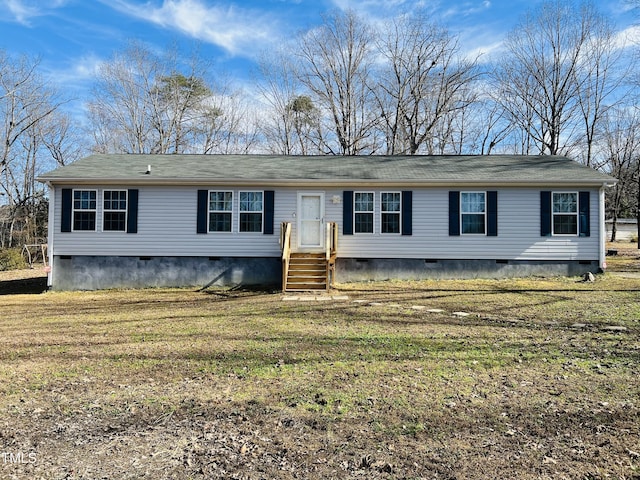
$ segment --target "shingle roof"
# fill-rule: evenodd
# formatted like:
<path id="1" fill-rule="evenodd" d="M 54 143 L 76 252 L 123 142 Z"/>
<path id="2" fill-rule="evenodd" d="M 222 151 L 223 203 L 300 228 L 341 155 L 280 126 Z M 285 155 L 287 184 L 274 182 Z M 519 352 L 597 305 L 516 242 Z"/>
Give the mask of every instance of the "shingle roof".
<path id="1" fill-rule="evenodd" d="M 434 184 L 513 184 L 535 185 L 571 184 L 597 185 L 616 182 L 613 178 L 564 157 L 503 155 L 476 156 L 296 156 L 260 155 L 144 155 L 107 154 L 90 156 L 42 175 L 38 180 L 57 183 L 193 184 L 219 183 L 254 184 L 390 184 L 425 185 Z M 151 174 L 145 174 L 149 165 Z"/>

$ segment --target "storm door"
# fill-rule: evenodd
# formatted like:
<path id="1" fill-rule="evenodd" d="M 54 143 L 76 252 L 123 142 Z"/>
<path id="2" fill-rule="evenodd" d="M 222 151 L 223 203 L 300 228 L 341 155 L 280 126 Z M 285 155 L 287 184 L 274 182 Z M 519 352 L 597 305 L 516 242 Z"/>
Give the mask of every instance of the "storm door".
<path id="1" fill-rule="evenodd" d="M 323 234 L 324 216 L 324 194 L 315 192 L 298 192 L 298 246 L 302 249 L 315 248 L 317 249 L 323 247 L 324 233 Z"/>

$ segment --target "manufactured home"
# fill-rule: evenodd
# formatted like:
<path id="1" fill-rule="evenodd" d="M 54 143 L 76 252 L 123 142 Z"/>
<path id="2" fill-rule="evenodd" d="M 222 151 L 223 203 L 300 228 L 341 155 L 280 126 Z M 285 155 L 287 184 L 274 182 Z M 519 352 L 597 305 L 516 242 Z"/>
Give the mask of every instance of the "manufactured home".
<path id="1" fill-rule="evenodd" d="M 604 190 L 616 180 L 562 156 L 286 156 L 264 155 L 108 155 L 93 155 L 40 176 L 48 186 L 50 203 L 48 245 L 50 266 L 49 283 L 53 289 L 98 289 L 122 287 L 279 285 L 285 290 L 327 289 L 334 282 L 398 279 L 504 277 L 536 275 L 576 275 L 605 269 Z"/>

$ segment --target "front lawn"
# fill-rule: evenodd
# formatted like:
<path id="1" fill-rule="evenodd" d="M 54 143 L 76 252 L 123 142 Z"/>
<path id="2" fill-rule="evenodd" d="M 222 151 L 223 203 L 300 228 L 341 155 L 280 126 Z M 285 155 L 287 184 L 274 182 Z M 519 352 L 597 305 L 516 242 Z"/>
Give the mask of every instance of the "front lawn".
<path id="1" fill-rule="evenodd" d="M 640 279 L 618 276 L 614 272 L 598 276 L 595 283 L 580 282 L 578 278 L 364 283 L 339 286 L 334 299 L 284 301 L 281 293 L 247 291 L 167 289 L 0 295 L 0 451 L 1 478 L 93 479 L 100 478 L 200 479 L 211 478 L 277 479 L 414 478 L 469 479 L 519 478 L 568 479 L 640 479 Z"/>

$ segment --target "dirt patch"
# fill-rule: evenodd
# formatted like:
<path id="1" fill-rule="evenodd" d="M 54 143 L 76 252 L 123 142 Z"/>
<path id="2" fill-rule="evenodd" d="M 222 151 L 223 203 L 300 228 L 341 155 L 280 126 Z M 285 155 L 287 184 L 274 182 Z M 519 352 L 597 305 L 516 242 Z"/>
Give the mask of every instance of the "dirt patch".
<path id="1" fill-rule="evenodd" d="M 497 419 L 493 412 L 469 403 L 449 406 L 448 420 L 437 413 L 424 416 L 423 430 L 392 434 L 378 428 L 377 419 L 383 414 L 373 413 L 369 420 L 330 420 L 314 414 L 300 415 L 291 410 L 274 409 L 256 402 L 226 405 L 204 404 L 186 396 L 178 408 L 161 414 L 145 407 L 137 414 L 135 403 L 129 406 L 129 412 L 116 415 L 101 412 L 99 405 L 88 406 L 72 415 L 60 416 L 52 412 L 34 414 L 41 421 L 37 430 L 33 421 L 25 421 L 19 434 L 3 437 L 6 450 L 36 455 L 33 463 L 6 465 L 0 472 L 18 478 L 95 479 L 99 478 L 200 479 L 491 479 L 499 478 L 542 479 L 606 478 L 637 479 L 633 465 L 638 463 L 637 452 L 628 448 L 636 445 L 638 410 L 621 414 L 619 406 L 602 407 L 598 404 L 587 410 L 561 407 L 553 403 L 534 412 L 507 406 Z M 15 432 L 15 428 L 4 424 L 5 432 Z M 611 458 L 612 464 L 607 466 L 606 458 Z"/>

